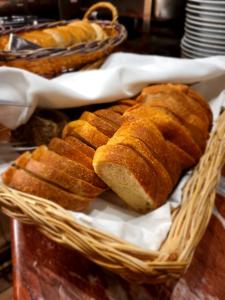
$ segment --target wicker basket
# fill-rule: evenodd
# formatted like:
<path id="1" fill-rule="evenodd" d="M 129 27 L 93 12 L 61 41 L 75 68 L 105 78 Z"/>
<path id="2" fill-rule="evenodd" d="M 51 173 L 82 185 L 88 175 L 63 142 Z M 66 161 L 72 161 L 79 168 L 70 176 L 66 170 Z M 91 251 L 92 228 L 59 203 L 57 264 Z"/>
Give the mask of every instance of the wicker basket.
<path id="1" fill-rule="evenodd" d="M 205 153 L 182 192 L 182 205 L 173 211 L 172 216 L 173 222 L 169 233 L 159 251 L 147 251 L 132 245 L 111 235 L 83 225 L 72 218 L 65 209 L 50 201 L 16 191 L 5 186 L 0 186 L 0 205 L 4 213 L 25 223 L 31 224 L 35 224 L 40 231 L 45 235 L 56 242 L 72 248 L 78 251 L 97 264 L 118 274 L 127 280 L 142 283 L 157 283 L 176 278 L 182 275 L 189 265 L 191 261 L 195 250 L 206 229 L 211 216 L 214 205 L 216 190 L 220 177 L 221 169 L 225 160 L 225 110 L 218 119 L 214 130 L 210 136 Z"/>
<path id="2" fill-rule="evenodd" d="M 48 78 L 51 78 L 64 72 L 75 70 L 94 62 L 99 61 L 101 62 L 105 58 L 120 44 L 126 39 L 127 35 L 125 27 L 117 22 L 118 14 L 117 10 L 111 3 L 105 2 L 101 2 L 94 5 L 88 10 L 83 19 L 88 19 L 89 15 L 94 11 L 101 8 L 106 8 L 110 10 L 112 14 L 112 21 L 94 21 L 99 25 L 107 32 L 108 38 L 100 41 L 94 41 L 87 43 L 83 43 L 62 49 L 43 48 L 32 50 L 8 51 L 0 51 L 0 66 L 5 66 L 21 68 Z M 65 25 L 72 21 L 60 21 L 58 22 L 41 24 L 30 26 L 25 26 L 21 28 L 9 29 L 4 29 L 0 31 L 0 35 L 7 35 L 13 33 L 23 32 L 37 29 L 41 29 L 53 27 L 60 25 Z"/>

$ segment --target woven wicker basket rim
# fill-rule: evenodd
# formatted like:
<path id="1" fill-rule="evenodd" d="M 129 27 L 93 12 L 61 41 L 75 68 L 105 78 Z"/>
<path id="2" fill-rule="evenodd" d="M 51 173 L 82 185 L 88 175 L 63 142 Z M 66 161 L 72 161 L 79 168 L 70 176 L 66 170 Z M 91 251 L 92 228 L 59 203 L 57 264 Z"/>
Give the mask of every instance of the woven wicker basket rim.
<path id="1" fill-rule="evenodd" d="M 195 250 L 206 229 L 211 216 L 214 205 L 216 190 L 220 177 L 220 173 L 225 160 L 225 110 L 220 116 L 207 144 L 207 148 L 198 165 L 193 172 L 182 192 L 182 205 L 173 212 L 172 217 L 172 225 L 169 233 L 164 243 L 158 251 L 147 251 L 132 245 L 113 236 L 96 229 L 85 226 L 75 220 L 62 208 L 58 205 L 48 200 L 22 193 L 1 185 L 0 186 L 0 202 L 3 212 L 9 216 L 17 219 L 24 223 L 35 224 L 40 231 L 52 240 L 72 248 L 80 252 L 96 263 L 118 274 L 127 280 L 142 283 L 157 283 L 181 276 L 189 265 L 192 259 Z"/>
<path id="2" fill-rule="evenodd" d="M 6 62 L 15 60 L 24 59 L 30 60 L 35 59 L 47 57 L 62 56 L 74 54 L 79 53 L 86 54 L 84 53 L 94 52 L 112 46 L 114 47 L 120 44 L 124 40 L 125 40 L 127 36 L 127 32 L 125 28 L 122 24 L 117 23 L 113 23 L 109 21 L 94 21 L 99 25 L 104 28 L 113 28 L 116 33 L 115 35 L 107 38 L 108 39 L 97 41 L 92 41 L 88 43 L 83 43 L 66 48 L 58 48 L 60 49 L 52 48 L 43 48 L 31 50 L 25 50 L 14 52 L 16 51 L 0 51 L 0 62 L 2 61 Z"/>

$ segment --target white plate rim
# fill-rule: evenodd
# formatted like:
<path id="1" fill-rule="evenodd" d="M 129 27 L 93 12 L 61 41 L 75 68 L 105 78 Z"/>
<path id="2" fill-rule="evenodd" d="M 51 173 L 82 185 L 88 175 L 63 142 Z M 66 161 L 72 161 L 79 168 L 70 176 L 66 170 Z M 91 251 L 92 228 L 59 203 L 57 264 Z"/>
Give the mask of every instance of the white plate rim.
<path id="1" fill-rule="evenodd" d="M 204 43 L 216 45 L 220 47 L 220 46 L 224 46 L 224 50 L 225 48 L 225 39 L 222 43 L 222 41 L 213 40 L 209 39 L 208 40 L 203 38 L 199 38 L 193 35 L 187 34 L 185 34 L 185 36 L 188 40 L 192 40 L 198 42 L 199 40 L 200 44 L 202 42 Z"/>
<path id="2" fill-rule="evenodd" d="M 189 0 L 189 2 L 191 2 L 203 4 L 212 4 L 217 5 L 215 4 L 221 5 L 221 2 L 224 3 L 224 1 L 222 0 L 223 1 L 219 1 L 207 0 Z"/>
<path id="3" fill-rule="evenodd" d="M 224 35 L 220 34 L 222 35 L 213 35 L 201 33 L 188 29 L 190 28 L 185 27 L 185 31 L 184 35 L 185 35 L 187 31 L 187 33 L 200 38 L 210 38 L 215 39 L 221 41 L 219 40 L 224 40 L 225 42 L 225 32 L 224 30 Z"/>
<path id="4" fill-rule="evenodd" d="M 207 28 L 203 26 L 204 27 L 199 28 L 195 26 L 194 26 L 191 24 L 185 23 L 185 29 L 187 26 L 187 28 L 199 31 L 204 31 L 205 33 L 205 31 L 213 33 L 218 33 L 220 32 L 221 34 L 225 34 L 225 30 L 218 30 L 214 28 Z"/>
<path id="5" fill-rule="evenodd" d="M 188 3 L 187 2 L 186 8 L 188 8 L 192 9 L 197 10 L 198 14 L 201 10 L 201 12 L 206 10 L 213 13 L 214 12 L 221 12 L 219 11 L 225 12 L 225 3 L 223 3 L 223 7 L 208 6 L 202 5 L 196 5 Z"/>
<path id="6" fill-rule="evenodd" d="M 219 28 L 224 28 L 225 30 L 225 23 L 224 25 L 220 24 L 218 27 L 218 24 L 214 24 L 205 22 L 199 22 L 192 20 L 189 19 L 187 15 L 185 22 L 185 24 L 189 23 L 195 25 L 200 25 L 201 27 L 206 26 L 204 27 Z"/>
<path id="7" fill-rule="evenodd" d="M 223 52 L 214 51 L 214 49 L 210 49 L 208 50 L 200 47 L 202 46 L 200 45 L 201 46 L 197 45 L 199 51 L 200 51 L 207 54 L 212 55 L 225 55 L 225 51 Z M 187 43 L 187 40 L 186 42 L 183 38 L 181 43 L 186 47 L 192 50 L 196 51 L 196 49 L 194 45 L 191 45 Z M 204 48 L 204 45 L 203 46 Z"/>
<path id="8" fill-rule="evenodd" d="M 186 12 L 188 13 L 192 13 L 202 15 L 218 17 L 225 17 L 225 13 L 220 13 L 222 14 L 218 13 L 208 12 L 202 11 L 198 11 L 200 10 L 196 11 L 191 9 L 187 7 L 186 8 Z"/>
<path id="9" fill-rule="evenodd" d="M 225 24 L 225 20 L 221 19 L 220 21 L 220 19 L 210 18 L 197 16 L 189 14 L 188 15 L 187 13 L 186 18 L 189 18 L 190 20 L 202 22 L 211 23 L 215 22 L 213 23 Z"/>

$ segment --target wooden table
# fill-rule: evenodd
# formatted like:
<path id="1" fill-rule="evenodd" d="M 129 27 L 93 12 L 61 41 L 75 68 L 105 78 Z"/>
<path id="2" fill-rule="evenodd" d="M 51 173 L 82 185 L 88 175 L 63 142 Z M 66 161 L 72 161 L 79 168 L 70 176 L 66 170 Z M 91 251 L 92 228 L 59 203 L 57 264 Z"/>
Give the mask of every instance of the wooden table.
<path id="1" fill-rule="evenodd" d="M 151 285 L 139 286 L 134 284 L 130 284 L 124 281 L 117 276 L 98 267 L 76 252 L 58 245 L 46 238 L 33 227 L 21 224 L 17 221 L 13 221 L 12 230 L 13 244 L 12 248 L 13 258 L 14 292 L 14 300 L 128 300 L 172 299 L 177 300 L 217 299 L 225 300 L 225 235 L 222 218 L 225 214 L 225 199 L 218 196 L 216 200 L 217 216 L 213 215 L 208 228 L 197 250 L 192 263 L 189 269 L 186 273 L 179 281 L 169 285 L 163 284 L 155 286 Z"/>

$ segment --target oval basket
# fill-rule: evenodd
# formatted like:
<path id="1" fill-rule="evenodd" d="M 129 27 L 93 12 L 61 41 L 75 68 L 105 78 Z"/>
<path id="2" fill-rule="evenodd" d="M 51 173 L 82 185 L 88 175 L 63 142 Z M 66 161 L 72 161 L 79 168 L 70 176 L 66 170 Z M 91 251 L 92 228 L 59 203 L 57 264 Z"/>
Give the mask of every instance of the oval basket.
<path id="1" fill-rule="evenodd" d="M 9 51 L 0 51 L 0 66 L 5 66 L 21 68 L 45 77 L 51 78 L 65 72 L 82 68 L 84 66 L 97 62 L 101 63 L 115 48 L 125 40 L 127 36 L 127 32 L 124 26 L 117 22 L 118 14 L 117 10 L 111 3 L 105 2 L 100 2 L 90 7 L 84 16 L 83 20 L 87 20 L 92 12 L 102 8 L 106 8 L 110 10 L 112 14 L 112 21 L 94 21 L 99 25 L 107 32 L 108 38 L 103 40 L 87 42 L 74 45 L 67 48 L 62 48 L 58 49 L 54 48 L 42 48 L 31 50 Z M 47 28 L 68 24 L 72 21 L 60 21 L 58 22 L 48 23 L 29 26 L 25 26 L 20 28 L 6 28 L 0 29 L 0 36 L 8 35 L 11 33 L 27 32 L 28 31 Z"/>
<path id="2" fill-rule="evenodd" d="M 102 231 L 85 226 L 80 223 L 75 221 L 66 210 L 51 201 L 19 192 L 0 184 L 0 204 L 2 211 L 10 217 L 15 218 L 24 223 L 36 225 L 39 230 L 45 235 L 56 242 L 64 245 L 78 251 L 97 264 L 118 274 L 129 281 L 134 281 L 137 283 L 157 283 L 180 277 L 188 267 L 192 259 L 195 250 L 206 229 L 212 213 L 216 192 L 217 185 L 219 181 L 222 167 L 225 160 L 225 110 L 218 119 L 214 129 L 210 136 L 206 150 L 199 163 L 193 172 L 182 192 L 182 205 L 173 211 L 172 218 L 172 225 L 166 240 L 158 251 L 149 251 L 141 249 Z"/>

